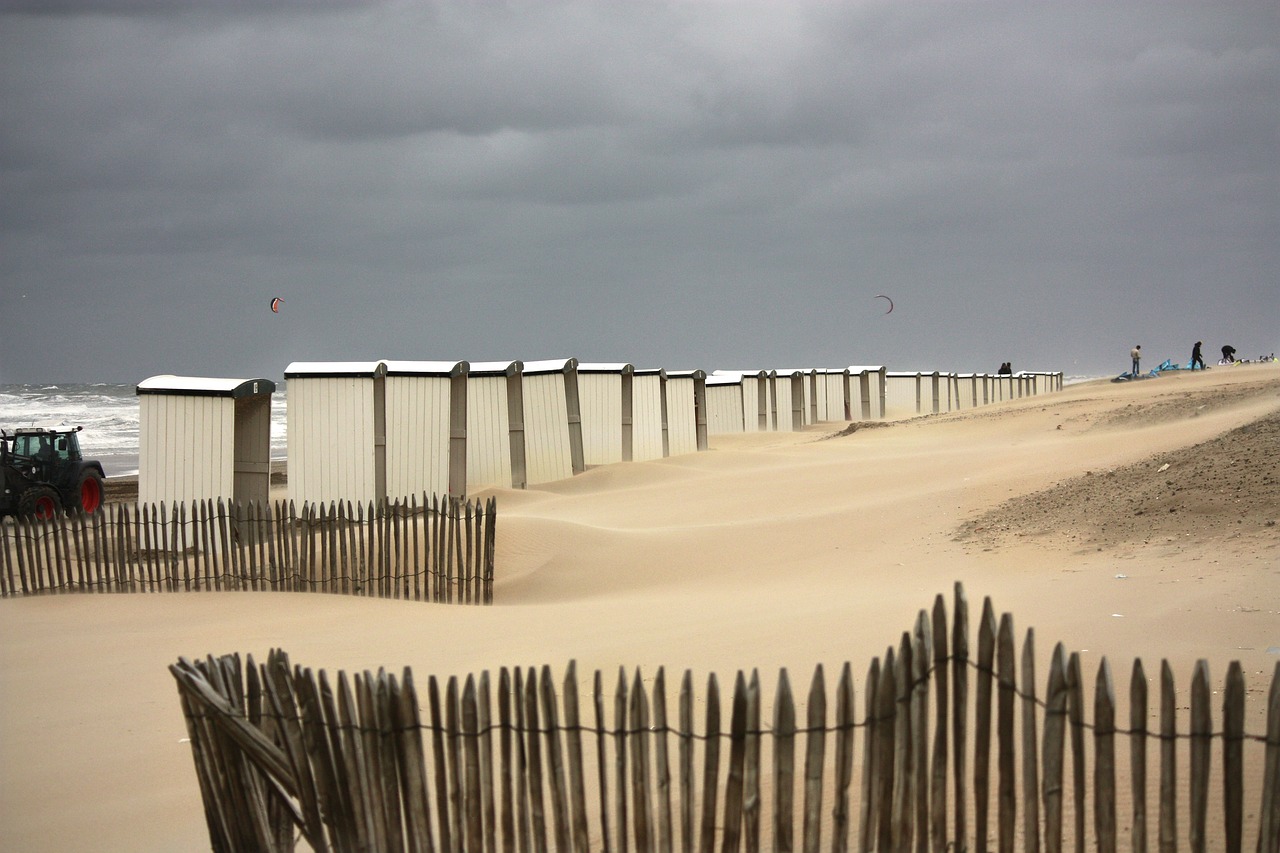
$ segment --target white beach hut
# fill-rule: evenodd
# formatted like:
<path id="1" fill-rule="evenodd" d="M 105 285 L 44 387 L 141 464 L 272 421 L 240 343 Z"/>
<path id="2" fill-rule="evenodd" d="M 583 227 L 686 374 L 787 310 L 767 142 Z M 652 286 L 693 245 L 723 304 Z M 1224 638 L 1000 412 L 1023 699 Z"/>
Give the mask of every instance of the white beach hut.
<path id="1" fill-rule="evenodd" d="M 920 413 L 923 407 L 924 392 L 921 374 L 916 371 L 888 371 L 886 375 L 886 418 L 912 417 Z"/>
<path id="2" fill-rule="evenodd" d="M 679 455 L 707 450 L 706 372 L 702 370 L 667 371 L 665 385 L 668 455 Z"/>
<path id="3" fill-rule="evenodd" d="M 745 432 L 745 403 L 744 386 L 750 383 L 740 374 L 724 374 L 717 372 L 706 378 L 707 428 L 709 435 Z M 753 422 L 756 415 L 752 412 Z"/>
<path id="4" fill-rule="evenodd" d="M 780 369 L 774 372 L 774 392 L 773 413 L 775 429 L 780 432 L 800 431 L 803 427 L 805 422 L 805 377 L 803 371 L 791 369 Z"/>
<path id="5" fill-rule="evenodd" d="M 364 362 L 293 362 L 286 368 L 287 396 L 288 496 L 296 504 L 326 504 L 332 502 L 370 503 L 386 497 L 386 447 L 385 364 L 380 361 Z"/>
<path id="6" fill-rule="evenodd" d="M 532 485 L 566 479 L 585 470 L 576 358 L 525 362 L 522 373 L 525 453 L 527 484 Z"/>
<path id="7" fill-rule="evenodd" d="M 385 365 L 386 449 L 386 495 L 392 499 L 425 494 L 463 496 L 467 491 L 467 387 L 469 364 L 464 361 L 408 361 L 386 360 Z"/>
<path id="8" fill-rule="evenodd" d="M 887 370 L 884 365 L 853 365 L 847 368 L 850 379 L 850 397 L 852 413 L 855 419 L 867 420 L 872 419 L 884 419 L 886 410 Z"/>
<path id="9" fill-rule="evenodd" d="M 777 370 L 778 377 L 786 377 L 790 380 L 791 394 L 791 406 L 793 429 L 798 430 L 817 420 L 817 389 L 816 370 L 812 369 L 787 368 Z"/>
<path id="10" fill-rule="evenodd" d="M 219 498 L 241 504 L 269 501 L 271 398 L 276 383 L 266 379 L 238 379 L 159 375 L 144 380 L 135 387 L 139 405 L 139 452 L 138 501 L 142 504 L 172 504 Z"/>
<path id="11" fill-rule="evenodd" d="M 523 363 L 519 361 L 471 362 L 467 380 L 466 453 L 467 490 L 472 491 L 491 487 L 504 488 L 525 488 L 526 472 L 522 375 Z"/>
<path id="12" fill-rule="evenodd" d="M 961 373 L 956 375 L 957 397 L 957 404 L 960 409 L 968 409 L 977 407 L 982 405 L 981 388 L 981 378 L 979 374 L 973 373 Z"/>
<path id="13" fill-rule="evenodd" d="M 669 455 L 667 429 L 666 374 L 664 369 L 634 369 L 632 387 L 632 461 L 647 461 L 662 458 Z"/>
<path id="14" fill-rule="evenodd" d="M 849 375 L 847 369 L 825 368 L 817 371 L 821 404 L 819 408 L 820 420 L 825 421 L 847 421 L 852 420 L 850 401 Z"/>
<path id="15" fill-rule="evenodd" d="M 772 408 L 773 392 L 770 372 L 762 370 L 715 370 L 708 378 L 708 383 L 712 377 L 730 377 L 740 379 L 743 404 L 744 431 L 749 432 L 772 430 Z"/>
<path id="16" fill-rule="evenodd" d="M 588 466 L 608 464 L 631 460 L 633 443 L 633 413 L 632 409 L 634 368 L 630 363 L 579 363 L 577 368 L 578 388 L 581 416 L 584 464 Z"/>

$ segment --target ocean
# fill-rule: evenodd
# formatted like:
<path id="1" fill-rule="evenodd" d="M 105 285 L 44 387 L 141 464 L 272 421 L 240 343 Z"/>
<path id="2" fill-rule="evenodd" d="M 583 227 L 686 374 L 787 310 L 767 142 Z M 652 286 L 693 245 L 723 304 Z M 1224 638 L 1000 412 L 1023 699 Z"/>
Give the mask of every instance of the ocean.
<path id="1" fill-rule="evenodd" d="M 140 409 L 135 386 L 130 384 L 91 384 L 17 385 L 0 385 L 0 427 L 9 430 L 23 426 L 83 426 L 79 441 L 86 457 L 99 459 L 108 477 L 138 474 Z M 284 391 L 278 390 L 272 395 L 271 436 L 271 455 L 273 459 L 284 459 L 286 454 L 286 407 Z"/>

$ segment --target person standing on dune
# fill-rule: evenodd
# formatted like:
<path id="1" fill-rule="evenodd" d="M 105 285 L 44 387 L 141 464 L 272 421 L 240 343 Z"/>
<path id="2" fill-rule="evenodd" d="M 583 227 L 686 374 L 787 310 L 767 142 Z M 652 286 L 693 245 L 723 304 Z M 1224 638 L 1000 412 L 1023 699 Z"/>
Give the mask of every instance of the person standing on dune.
<path id="1" fill-rule="evenodd" d="M 1133 377 L 1135 378 L 1139 375 L 1141 352 L 1141 345 L 1136 345 L 1131 351 L 1130 355 L 1131 355 L 1132 366 L 1131 371 Z"/>
<path id="2" fill-rule="evenodd" d="M 1189 368 L 1193 370 L 1198 366 L 1202 371 L 1205 367 L 1201 353 L 1202 342 L 1198 341 L 1194 344 L 1191 356 L 1191 361 Z"/>

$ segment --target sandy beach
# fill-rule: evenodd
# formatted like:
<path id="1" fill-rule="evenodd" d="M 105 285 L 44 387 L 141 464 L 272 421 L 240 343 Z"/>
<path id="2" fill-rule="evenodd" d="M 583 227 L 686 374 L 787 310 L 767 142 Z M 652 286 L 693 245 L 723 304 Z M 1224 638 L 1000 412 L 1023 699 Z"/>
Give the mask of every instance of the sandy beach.
<path id="1" fill-rule="evenodd" d="M 577 665 L 584 682 L 597 669 L 733 674 L 742 669 L 807 678 L 817 663 L 834 670 L 849 660 L 857 674 L 910 626 L 918 611 L 962 581 L 973 604 L 990 595 L 998 611 L 1012 612 L 1018 632 L 1033 626 L 1044 658 L 1059 640 L 1093 672 L 1103 655 L 1123 672 L 1139 657 L 1153 670 L 1166 658 L 1184 687 L 1196 660 L 1207 659 L 1216 686 L 1231 660 L 1241 661 L 1249 690 L 1248 733 L 1264 731 L 1264 692 L 1280 653 L 1280 367 L 1261 363 L 1126 383 L 1084 382 L 1054 394 L 963 412 L 856 428 L 824 423 L 800 432 L 713 436 L 709 453 L 592 469 L 573 479 L 523 491 L 499 491 L 497 577 L 493 607 L 467 607 L 304 594 L 230 593 L 48 596 L 0 601 L 0 850 L 173 851 L 208 849 L 208 836 L 175 686 L 166 667 L 179 657 L 286 649 L 296 663 L 331 671 L 412 667 L 416 676 L 465 674 L 505 666 Z M 128 479 L 110 484 L 113 500 L 129 497 Z"/>

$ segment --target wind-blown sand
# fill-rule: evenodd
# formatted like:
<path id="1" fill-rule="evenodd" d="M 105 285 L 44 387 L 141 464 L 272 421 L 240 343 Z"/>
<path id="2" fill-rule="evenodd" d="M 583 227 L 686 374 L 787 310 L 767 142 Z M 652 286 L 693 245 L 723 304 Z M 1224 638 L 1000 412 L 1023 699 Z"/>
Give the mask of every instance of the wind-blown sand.
<path id="1" fill-rule="evenodd" d="M 68 595 L 0 601 L 0 850 L 170 851 L 208 849 L 208 838 L 175 686 L 165 667 L 179 657 L 285 648 L 296 663 L 332 671 L 412 667 L 419 679 L 508 666 L 577 663 L 584 682 L 598 668 L 612 678 L 620 667 L 731 676 L 756 667 L 771 683 L 779 666 L 805 681 L 819 662 L 831 672 L 849 660 L 857 673 L 909 628 L 918 611 L 962 581 L 975 608 L 987 594 L 1013 616 L 1019 633 L 1034 625 L 1043 659 L 1057 640 L 1080 652 L 1088 674 L 1105 654 L 1121 672 L 1140 656 L 1151 674 L 1166 657 L 1184 688 L 1196 659 L 1207 658 L 1216 688 L 1230 660 L 1241 660 L 1249 689 L 1248 732 L 1263 732 L 1263 695 L 1280 648 L 1280 366 L 1246 365 L 1132 383 L 1085 383 L 1053 395 L 841 433 L 844 424 L 814 426 L 803 433 L 714 436 L 710 453 L 609 467 L 527 492 L 500 491 L 496 605 L 482 608 L 299 594 Z"/>

